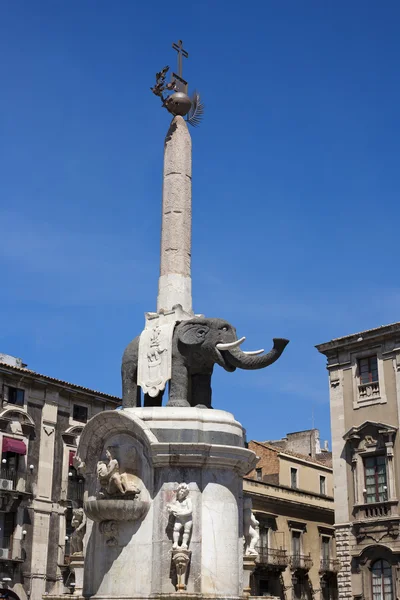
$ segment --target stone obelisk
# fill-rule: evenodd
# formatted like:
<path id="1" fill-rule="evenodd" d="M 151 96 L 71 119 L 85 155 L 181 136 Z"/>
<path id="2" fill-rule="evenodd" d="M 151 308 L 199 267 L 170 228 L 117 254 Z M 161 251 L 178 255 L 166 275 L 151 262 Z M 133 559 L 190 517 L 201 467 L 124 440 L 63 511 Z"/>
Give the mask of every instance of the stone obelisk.
<path id="1" fill-rule="evenodd" d="M 187 55 L 180 41 L 172 46 L 178 51 L 178 73 L 166 84 L 167 66 L 157 76 L 153 90 L 173 117 L 165 143 L 162 218 L 161 263 L 157 313 L 146 313 L 145 329 L 126 348 L 122 363 L 123 391 L 123 410 L 103 411 L 93 416 L 82 431 L 75 462 L 85 478 L 84 509 L 88 518 L 84 546 L 84 579 L 81 600 L 243 600 L 243 476 L 255 467 L 257 458 L 246 446 L 244 429 L 231 413 L 219 409 L 208 410 L 200 400 L 211 394 L 210 382 L 215 352 L 206 342 L 204 354 L 201 346 L 209 329 L 218 326 L 217 350 L 227 350 L 222 335 L 231 326 L 224 321 L 193 315 L 191 297 L 191 141 L 184 116 L 191 125 L 199 124 L 202 108 L 198 94 L 188 97 L 187 84 L 182 78 L 182 57 Z M 168 402 L 163 407 L 162 396 L 169 381 Z M 250 558 L 246 563 L 247 575 L 255 560 Z M 180 346 L 189 346 L 186 356 Z M 245 593 L 249 593 L 247 580 Z"/>
<path id="2" fill-rule="evenodd" d="M 192 186 L 192 159 L 191 138 L 185 121 L 181 115 L 177 115 L 173 119 L 165 139 L 163 181 L 161 247 L 160 272 L 157 303 L 157 312 L 171 310 L 175 305 L 180 304 L 185 312 L 192 314 L 191 269 L 191 216 Z"/>

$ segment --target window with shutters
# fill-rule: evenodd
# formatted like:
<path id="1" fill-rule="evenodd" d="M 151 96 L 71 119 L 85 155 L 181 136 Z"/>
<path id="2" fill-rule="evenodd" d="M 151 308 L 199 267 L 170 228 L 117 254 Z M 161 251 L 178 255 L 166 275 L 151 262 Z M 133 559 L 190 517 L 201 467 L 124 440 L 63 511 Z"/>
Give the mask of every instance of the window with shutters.
<path id="1" fill-rule="evenodd" d="M 378 376 L 378 370 L 377 355 L 368 357 L 359 359 L 359 377 L 361 385 L 371 383 L 376 383 L 379 381 Z"/>
<path id="2" fill-rule="evenodd" d="M 331 538 L 327 536 L 322 536 L 321 541 L 321 552 L 322 556 L 321 557 L 323 561 L 325 561 L 329 562 L 330 556 L 330 552 Z"/>
<path id="3" fill-rule="evenodd" d="M 290 470 L 291 486 L 293 489 L 297 489 L 298 487 L 298 470 L 295 468 L 291 468 Z"/>
<path id="4" fill-rule="evenodd" d="M 380 398 L 380 389 L 378 365 L 378 359 L 377 355 L 363 357 L 358 359 L 357 372 L 358 370 L 358 400 L 362 402 L 363 401 L 369 402 L 374 400 Z"/>
<path id="5" fill-rule="evenodd" d="M 383 454 L 376 456 L 364 457 L 365 487 L 365 502 L 370 503 L 383 502 L 387 500 L 387 483 L 386 458 Z"/>
<path id="6" fill-rule="evenodd" d="M 299 557 L 301 553 L 301 537 L 302 533 L 299 531 L 292 531 L 292 556 Z"/>
<path id="7" fill-rule="evenodd" d="M 81 422 L 86 423 L 88 419 L 88 408 L 84 406 L 76 404 L 74 404 L 73 407 L 73 420 Z"/>
<path id="8" fill-rule="evenodd" d="M 25 398 L 25 391 L 22 389 L 6 385 L 4 385 L 3 396 L 5 402 L 19 406 L 24 406 Z"/>
<path id="9" fill-rule="evenodd" d="M 371 570 L 372 580 L 372 592 L 373 600 L 393 600 L 392 566 L 387 561 L 383 560 L 378 560 L 373 563 Z"/>

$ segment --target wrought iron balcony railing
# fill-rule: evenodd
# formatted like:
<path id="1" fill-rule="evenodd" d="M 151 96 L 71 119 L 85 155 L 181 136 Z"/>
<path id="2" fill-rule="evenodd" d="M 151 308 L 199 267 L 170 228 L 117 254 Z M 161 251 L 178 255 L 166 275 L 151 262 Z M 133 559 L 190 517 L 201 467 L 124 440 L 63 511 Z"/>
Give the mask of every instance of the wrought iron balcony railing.
<path id="1" fill-rule="evenodd" d="M 305 571 L 309 571 L 313 565 L 312 559 L 310 554 L 308 555 L 295 554 L 290 557 L 290 566 L 292 570 Z"/>
<path id="2" fill-rule="evenodd" d="M 258 559 L 259 564 L 270 567 L 275 568 L 286 568 L 289 562 L 286 550 L 280 549 L 274 549 L 259 547 L 257 550 L 259 554 Z"/>
<path id="3" fill-rule="evenodd" d="M 9 491 L 16 490 L 18 479 L 18 473 L 14 469 L 10 469 L 6 467 L 1 467 L 0 472 L 0 491 Z"/>
<path id="4" fill-rule="evenodd" d="M 67 500 L 72 501 L 76 501 L 83 502 L 84 486 L 84 478 L 78 479 L 71 479 L 68 481 L 67 494 Z"/>
<path id="5" fill-rule="evenodd" d="M 340 561 L 337 559 L 323 558 L 320 562 L 320 572 L 323 573 L 338 573 L 340 569 Z"/>
<path id="6" fill-rule="evenodd" d="M 21 540 L 10 537 L 4 537 L 0 539 L 0 559 L 5 560 L 9 560 L 22 561 L 22 555 Z"/>

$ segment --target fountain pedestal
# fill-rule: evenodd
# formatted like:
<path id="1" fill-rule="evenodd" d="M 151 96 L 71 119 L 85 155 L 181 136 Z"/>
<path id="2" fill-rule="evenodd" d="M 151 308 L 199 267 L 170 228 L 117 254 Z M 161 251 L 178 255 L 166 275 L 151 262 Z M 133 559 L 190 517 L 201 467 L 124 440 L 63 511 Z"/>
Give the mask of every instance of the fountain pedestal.
<path id="1" fill-rule="evenodd" d="M 81 437 L 77 459 L 85 473 L 86 483 L 84 505 L 88 518 L 83 596 L 102 599 L 182 597 L 241 598 L 243 586 L 243 519 L 242 476 L 253 468 L 256 461 L 255 454 L 244 447 L 244 430 L 231 414 L 225 411 L 190 408 L 154 407 L 150 408 L 130 408 L 119 411 L 106 411 L 95 416 L 86 426 Z"/>

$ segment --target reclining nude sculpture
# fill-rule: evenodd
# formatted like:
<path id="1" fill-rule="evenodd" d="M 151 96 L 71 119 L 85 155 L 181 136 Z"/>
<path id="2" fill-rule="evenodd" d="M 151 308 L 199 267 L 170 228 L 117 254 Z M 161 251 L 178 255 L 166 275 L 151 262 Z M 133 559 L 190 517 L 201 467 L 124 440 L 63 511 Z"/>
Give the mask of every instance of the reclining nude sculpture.
<path id="1" fill-rule="evenodd" d="M 120 472 L 120 466 L 113 447 L 107 447 L 105 452 L 108 464 L 102 460 L 97 463 L 97 476 L 102 489 L 101 495 L 112 496 L 116 494 L 124 495 L 127 494 L 139 494 L 140 490 L 130 479 L 128 474 Z"/>

